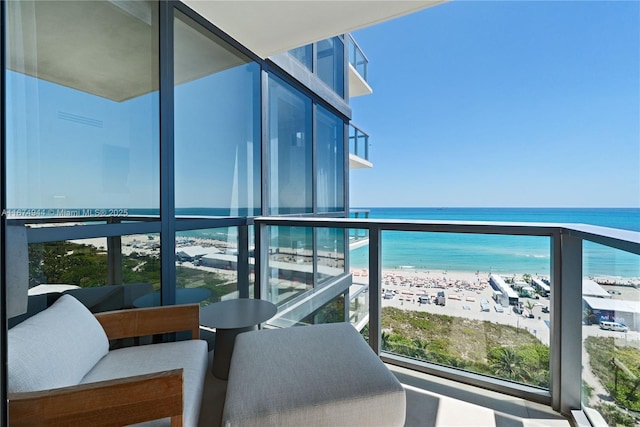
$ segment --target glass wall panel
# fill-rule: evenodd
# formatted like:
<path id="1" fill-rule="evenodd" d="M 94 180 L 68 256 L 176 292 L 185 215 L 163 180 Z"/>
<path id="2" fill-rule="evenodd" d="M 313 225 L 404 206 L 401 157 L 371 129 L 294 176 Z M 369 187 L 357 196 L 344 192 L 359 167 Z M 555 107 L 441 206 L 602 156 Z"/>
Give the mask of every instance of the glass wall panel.
<path id="1" fill-rule="evenodd" d="M 176 270 L 177 296 L 179 300 L 181 294 L 192 303 L 197 302 L 204 304 L 230 299 L 238 298 L 237 286 L 238 280 L 237 266 L 238 262 L 238 244 L 237 228 L 233 227 L 226 228 L 191 230 L 176 233 Z"/>
<path id="2" fill-rule="evenodd" d="M 290 50 L 289 53 L 307 68 L 311 71 L 313 67 L 313 63 L 312 44 L 307 45 L 296 48 Z"/>
<path id="3" fill-rule="evenodd" d="M 345 229 L 333 229 L 320 227 L 316 229 L 317 237 L 317 255 L 318 285 L 334 277 L 341 275 L 345 272 Z"/>
<path id="4" fill-rule="evenodd" d="M 175 202 L 179 213 L 195 215 L 235 216 L 258 215 L 260 210 L 260 66 L 177 11 L 174 22 L 175 122 Z"/>
<path id="5" fill-rule="evenodd" d="M 338 36 L 333 38 L 324 40 L 317 43 L 317 73 L 318 77 L 336 92 L 339 96 L 344 97 L 344 45 Z"/>
<path id="6" fill-rule="evenodd" d="M 269 214 L 275 214 L 308 213 L 312 212 L 312 137 L 311 100 L 277 78 L 270 76 L 269 81 Z"/>
<path id="7" fill-rule="evenodd" d="M 276 304 L 280 305 L 313 288 L 313 232 L 312 228 L 292 227 L 269 227 L 269 242 L 268 269 L 269 278 L 266 299 Z"/>
<path id="8" fill-rule="evenodd" d="M 344 122 L 339 118 L 318 105 L 316 119 L 316 143 L 317 165 L 317 184 L 316 195 L 318 212 L 333 212 L 344 211 Z"/>
<path id="9" fill-rule="evenodd" d="M 159 202 L 158 86 L 158 10 L 156 2 L 137 2 L 135 9 L 126 7 L 119 2 L 95 1 L 63 1 L 59 2 L 8 2 L 7 91 L 6 129 L 7 135 L 6 163 L 7 203 L 9 208 L 43 209 L 46 216 L 64 216 L 64 210 L 133 209 L 150 209 L 157 214 Z"/>

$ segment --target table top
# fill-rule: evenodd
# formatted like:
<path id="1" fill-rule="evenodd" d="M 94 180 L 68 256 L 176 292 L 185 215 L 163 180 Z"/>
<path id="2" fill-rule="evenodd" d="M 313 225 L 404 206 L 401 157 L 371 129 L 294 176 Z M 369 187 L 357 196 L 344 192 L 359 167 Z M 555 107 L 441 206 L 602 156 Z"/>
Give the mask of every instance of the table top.
<path id="1" fill-rule="evenodd" d="M 178 288 L 176 291 L 176 305 L 185 304 L 198 303 L 208 298 L 211 294 L 210 290 L 202 288 Z M 160 292 L 154 292 L 141 296 L 133 301 L 133 305 L 136 307 L 152 307 L 160 305 Z"/>
<path id="2" fill-rule="evenodd" d="M 200 323 L 205 326 L 214 328 L 227 329 L 243 328 L 253 326 L 268 320 L 277 313 L 277 307 L 273 303 L 263 300 L 242 298 L 231 300 L 221 301 L 202 308 L 200 312 Z"/>

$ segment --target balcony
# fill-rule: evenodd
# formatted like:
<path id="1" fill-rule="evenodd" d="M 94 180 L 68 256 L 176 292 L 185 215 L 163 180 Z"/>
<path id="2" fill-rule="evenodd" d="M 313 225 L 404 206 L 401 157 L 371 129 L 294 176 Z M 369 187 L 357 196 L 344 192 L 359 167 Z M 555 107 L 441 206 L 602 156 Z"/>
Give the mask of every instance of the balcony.
<path id="1" fill-rule="evenodd" d="M 600 295 L 600 307 L 594 306 L 592 286 L 586 276 L 591 258 L 584 253 L 594 245 L 615 252 L 614 259 L 621 265 L 638 266 L 640 251 L 640 233 L 594 226 L 565 224 L 406 221 L 349 219 L 328 219 L 256 218 L 256 253 L 266 254 L 269 248 L 259 236 L 268 234 L 271 227 L 351 229 L 366 230 L 369 237 L 366 268 L 352 270 L 352 282 L 368 285 L 369 322 L 363 331 L 371 346 L 387 364 L 411 370 L 411 377 L 418 372 L 454 381 L 454 387 L 479 387 L 545 406 L 578 422 L 602 425 L 615 417 L 626 420 L 622 425 L 636 425 L 638 416 L 633 397 L 639 373 L 630 369 L 640 358 L 640 290 L 640 281 L 635 279 L 614 285 L 602 282 L 610 294 L 622 294 L 615 303 Z M 547 271 L 535 272 L 541 286 L 529 276 L 506 275 L 500 266 L 493 266 L 493 271 L 469 273 L 471 277 L 457 278 L 443 268 L 422 276 L 416 266 L 395 265 L 390 270 L 385 259 L 394 250 L 385 243 L 399 233 L 415 235 L 410 239 L 396 238 L 407 243 L 423 239 L 434 242 L 446 235 L 459 239 L 461 247 L 470 244 L 481 258 L 483 241 L 500 239 L 509 252 L 517 252 L 521 238 L 531 247 L 542 248 L 548 261 Z M 272 285 L 269 260 L 261 255 L 257 283 L 263 293 Z M 607 330 L 604 317 L 629 325 L 625 330 Z M 491 301 L 488 314 L 477 305 L 485 298 Z M 481 354 L 478 358 L 468 355 L 461 359 L 459 354 L 473 352 L 475 346 Z M 612 361 L 619 383 L 615 386 L 608 361 Z M 363 295 L 363 287 L 352 288 L 355 295 Z M 452 248 L 449 256 L 458 256 L 460 248 Z M 509 290 L 497 291 L 507 282 Z M 482 400 L 476 395 L 470 399 L 476 403 Z M 581 355 L 584 367 L 575 362 Z M 502 361 L 511 368 L 500 369 Z"/>
<path id="2" fill-rule="evenodd" d="M 349 96 L 354 97 L 372 94 L 373 91 L 368 82 L 368 60 L 355 40 L 351 35 L 348 35 L 349 47 Z"/>
<path id="3" fill-rule="evenodd" d="M 211 300 L 251 296 L 271 300 L 279 306 L 279 314 L 265 327 L 279 327 L 307 323 L 311 313 L 343 294 L 349 297 L 348 320 L 361 329 L 373 349 L 404 384 L 408 395 L 407 425 L 450 425 L 454 423 L 481 425 L 504 425 L 515 420 L 525 425 L 530 420 L 546 425 L 567 425 L 567 417 L 597 425 L 613 411 L 624 420 L 634 420 L 632 391 L 637 378 L 637 353 L 640 346 L 639 281 L 630 281 L 624 287 L 604 284 L 610 299 L 601 294 L 597 302 L 615 307 L 615 301 L 627 300 L 636 306 L 608 314 L 617 320 L 626 318 L 629 332 L 606 330 L 596 325 L 595 310 L 605 309 L 586 304 L 596 292 L 586 280 L 589 261 L 586 248 L 593 245 L 615 252 L 614 260 L 621 265 L 639 265 L 640 233 L 586 225 L 562 224 L 372 220 L 367 218 L 304 218 L 262 217 L 258 218 L 182 218 L 176 221 L 176 231 L 208 230 L 224 251 L 211 253 L 212 268 L 230 271 L 237 282 L 222 295 L 213 295 Z M 475 255 L 482 258 L 485 241 L 497 240 L 515 254 L 523 238 L 527 245 L 542 249 L 549 263 L 547 270 L 535 272 L 548 282 L 550 294 L 540 284 L 533 295 L 517 282 L 534 277 L 510 277 L 496 265 L 491 272 L 469 273 L 470 278 L 456 279 L 444 264 L 433 266 L 430 280 L 418 273 L 419 266 L 397 265 L 387 266 L 393 251 L 390 241 L 423 249 L 414 242 L 436 245 L 442 237 L 460 240 L 445 256 L 456 256 L 463 246 L 472 247 Z M 76 217 L 71 219 L 9 219 L 9 225 L 27 225 L 29 243 L 105 238 L 106 266 L 110 282 L 122 281 L 118 265 L 129 266 L 121 259 L 133 256 L 124 249 L 129 240 L 138 242 L 135 269 L 138 273 L 153 258 L 143 256 L 144 250 L 155 251 L 160 224 L 154 217 L 130 217 L 123 221 Z M 294 236 L 310 236 L 310 247 L 329 247 L 352 231 L 368 236 L 368 245 L 358 248 L 366 254 L 366 266 L 350 271 L 340 266 L 346 255 L 340 246 L 315 252 L 305 243 L 294 243 Z M 469 337 L 462 349 L 483 351 L 496 370 L 488 373 L 485 365 L 442 357 L 444 348 L 457 341 L 462 333 Z M 516 361 L 538 364 L 540 373 L 497 370 L 501 356 L 509 355 L 510 341 L 527 343 L 527 349 L 514 348 Z M 491 276 L 500 276 L 519 293 L 515 298 L 524 304 L 503 301 L 504 313 L 493 310 L 498 301 L 494 287 L 505 286 Z M 213 277 L 197 277 L 180 271 L 181 266 L 198 263 L 192 258 L 176 261 L 180 286 L 201 286 Z M 412 315 L 411 326 L 431 339 L 403 338 L 398 320 Z M 223 402 L 224 384 L 210 377 L 205 399 Z M 201 424 L 220 419 L 215 405 L 203 405 Z M 492 296 L 490 314 L 480 310 L 478 305 L 485 292 Z M 600 360 L 604 354 L 606 370 L 615 372 L 617 383 L 614 390 Z M 272 239 L 275 229 L 287 229 L 286 239 Z M 496 330 L 508 341 L 491 343 Z M 440 290 L 447 294 L 444 306 L 437 301 Z M 479 324 L 483 326 L 481 339 L 472 330 Z M 254 226 L 255 244 L 251 243 L 249 227 Z M 524 313 L 517 314 L 517 307 L 524 307 Z M 453 414 L 470 418 L 453 419 Z M 390 289 L 393 298 L 384 298 Z M 575 361 L 582 358 L 584 367 Z"/>
<path id="4" fill-rule="evenodd" d="M 356 126 L 350 123 L 349 128 L 349 169 L 373 168 L 373 164 L 369 160 L 369 135 L 364 132 Z"/>

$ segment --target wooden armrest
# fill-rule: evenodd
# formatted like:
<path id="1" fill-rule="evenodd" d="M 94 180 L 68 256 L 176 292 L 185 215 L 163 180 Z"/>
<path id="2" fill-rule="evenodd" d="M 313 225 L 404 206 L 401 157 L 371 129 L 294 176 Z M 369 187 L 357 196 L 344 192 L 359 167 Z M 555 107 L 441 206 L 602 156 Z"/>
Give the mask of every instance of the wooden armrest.
<path id="1" fill-rule="evenodd" d="M 171 426 L 182 427 L 183 401 L 183 369 L 176 369 L 161 372 L 42 391 L 9 394 L 9 423 L 12 427 L 33 426 L 120 426 L 162 418 L 171 417 Z"/>
<path id="2" fill-rule="evenodd" d="M 105 331 L 109 340 L 184 331 L 191 331 L 192 339 L 199 339 L 199 304 L 189 304 L 187 305 L 180 305 L 133 309 L 96 313 L 95 316 Z"/>

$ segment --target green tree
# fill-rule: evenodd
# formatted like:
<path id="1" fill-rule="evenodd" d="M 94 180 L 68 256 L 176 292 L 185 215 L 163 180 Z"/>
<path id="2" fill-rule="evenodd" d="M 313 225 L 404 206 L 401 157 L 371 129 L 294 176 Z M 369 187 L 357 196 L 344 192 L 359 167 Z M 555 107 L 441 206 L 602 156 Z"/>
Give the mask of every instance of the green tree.
<path id="1" fill-rule="evenodd" d="M 523 369 L 522 363 L 522 359 L 512 348 L 502 347 L 499 351 L 499 357 L 491 364 L 494 374 L 500 377 L 520 382 L 525 381 L 526 373 Z"/>
<path id="2" fill-rule="evenodd" d="M 527 300 L 525 304 L 525 308 L 531 313 L 533 314 L 533 310 L 535 306 L 530 300 Z"/>
<path id="3" fill-rule="evenodd" d="M 597 319 L 597 317 L 590 307 L 586 307 L 583 312 L 584 320 L 587 325 L 592 325 Z"/>

